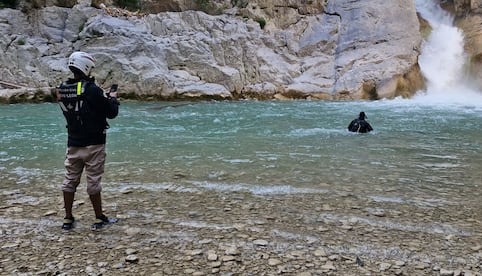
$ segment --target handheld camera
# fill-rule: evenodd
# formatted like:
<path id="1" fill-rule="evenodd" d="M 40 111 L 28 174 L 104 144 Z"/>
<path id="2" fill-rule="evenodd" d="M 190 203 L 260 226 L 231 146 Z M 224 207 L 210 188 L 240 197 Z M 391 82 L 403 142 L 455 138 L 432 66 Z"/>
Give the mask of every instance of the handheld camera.
<path id="1" fill-rule="evenodd" d="M 106 96 L 110 98 L 111 97 L 111 93 L 115 93 L 117 92 L 118 84 L 113 84 L 110 88 L 107 94 L 108 95 Z M 116 97 L 116 94 L 113 96 Z"/>
<path id="2" fill-rule="evenodd" d="M 110 88 L 109 92 L 116 92 L 118 88 L 118 84 L 113 84 Z"/>

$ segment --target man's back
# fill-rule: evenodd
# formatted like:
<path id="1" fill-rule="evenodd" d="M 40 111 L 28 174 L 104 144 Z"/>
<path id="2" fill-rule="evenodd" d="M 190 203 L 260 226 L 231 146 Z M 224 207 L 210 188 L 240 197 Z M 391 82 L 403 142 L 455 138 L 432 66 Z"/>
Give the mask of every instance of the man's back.
<path id="1" fill-rule="evenodd" d="M 348 130 L 352 132 L 362 133 L 366 133 L 372 131 L 373 129 L 371 126 L 365 119 L 366 116 L 364 112 L 360 112 L 359 117 L 351 121 L 351 122 L 348 127 Z"/>
<path id="2" fill-rule="evenodd" d="M 59 104 L 60 104 L 67 122 L 68 136 L 68 146 L 84 146 L 100 144 L 105 144 L 105 129 L 108 128 L 107 118 L 111 119 L 117 116 L 118 112 L 118 101 L 109 99 L 104 96 L 103 90 L 94 83 L 93 79 L 85 80 L 81 80 L 69 79 L 60 86 L 59 93 Z M 72 86 L 76 87 L 78 87 L 72 96 Z"/>

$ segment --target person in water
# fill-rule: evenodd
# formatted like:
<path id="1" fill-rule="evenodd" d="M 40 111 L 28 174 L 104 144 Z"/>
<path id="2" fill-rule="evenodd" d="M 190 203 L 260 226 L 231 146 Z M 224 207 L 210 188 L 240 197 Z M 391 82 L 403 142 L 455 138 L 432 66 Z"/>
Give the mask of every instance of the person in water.
<path id="1" fill-rule="evenodd" d="M 349 124 L 348 129 L 349 131 L 354 132 L 361 133 L 365 133 L 369 132 L 373 130 L 372 126 L 364 119 L 367 118 L 364 112 L 360 112 L 359 117 L 355 119 Z"/>
<path id="2" fill-rule="evenodd" d="M 118 115 L 119 105 L 117 98 L 117 92 L 113 91 L 107 94 L 95 84 L 95 79 L 89 75 L 95 66 L 95 60 L 90 54 L 83 52 L 73 52 L 68 59 L 68 67 L 74 76 L 61 84 L 56 90 L 57 99 L 67 123 L 67 134 L 68 132 L 66 155 L 64 163 L 65 167 L 65 177 L 61 189 L 63 194 L 65 213 L 62 229 L 69 230 L 73 228 L 75 220 L 72 211 L 75 193 L 80 182 L 82 173 L 86 173 L 87 191 L 95 213 L 95 221 L 91 229 L 98 229 L 107 224 L 115 221 L 115 219 L 110 219 L 103 213 L 102 206 L 101 192 L 102 188 L 101 181 L 104 171 L 105 157 L 106 131 L 108 127 L 107 119 L 113 119 Z"/>

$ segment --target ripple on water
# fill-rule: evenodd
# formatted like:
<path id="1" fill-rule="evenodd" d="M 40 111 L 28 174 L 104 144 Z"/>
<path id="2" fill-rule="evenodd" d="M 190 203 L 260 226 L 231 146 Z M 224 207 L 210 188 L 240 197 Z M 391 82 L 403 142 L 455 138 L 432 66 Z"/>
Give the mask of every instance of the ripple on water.
<path id="1" fill-rule="evenodd" d="M 352 221 L 356 221 L 356 223 L 369 225 L 371 226 L 390 229 L 412 232 L 422 232 L 432 234 L 451 235 L 466 236 L 470 236 L 473 234 L 465 230 L 449 224 L 435 223 L 418 223 L 416 224 L 408 222 L 399 222 L 394 219 L 384 218 L 371 218 L 352 216 L 344 216 L 336 214 L 324 213 L 319 217 L 326 221 L 339 222 Z"/>
<path id="2" fill-rule="evenodd" d="M 193 181 L 192 184 L 198 187 L 208 190 L 213 190 L 223 192 L 235 192 L 242 191 L 249 192 L 255 195 L 278 195 L 301 194 L 324 193 L 329 191 L 324 189 L 302 188 L 296 187 L 289 185 L 258 185 L 235 183 L 226 183 L 206 182 L 208 181 L 201 182 Z"/>

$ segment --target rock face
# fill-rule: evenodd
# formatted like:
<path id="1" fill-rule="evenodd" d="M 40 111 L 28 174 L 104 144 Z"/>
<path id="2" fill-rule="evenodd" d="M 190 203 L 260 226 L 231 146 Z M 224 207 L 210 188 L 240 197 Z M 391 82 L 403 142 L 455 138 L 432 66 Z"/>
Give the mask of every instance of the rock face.
<path id="1" fill-rule="evenodd" d="M 78 4 L 70 8 L 52 6 L 24 13 L 20 10 L 0 9 L 0 65 L 0 80 L 32 87 L 54 87 L 70 74 L 65 64 L 71 52 L 78 50 L 92 53 L 98 62 L 93 74 L 101 86 L 106 87 L 113 83 L 119 83 L 121 96 L 148 99 L 201 98 L 230 99 L 243 98 L 261 98 L 377 99 L 411 95 L 424 85 L 417 63 L 421 38 L 416 10 L 412 1 L 395 0 L 388 2 L 380 0 L 358 1 L 341 0 L 321 1 L 286 1 L 278 7 L 275 1 L 250 1 L 245 7 L 234 0 L 235 8 L 214 16 L 199 11 L 163 12 L 132 17 L 128 12 L 113 13 L 114 8 L 96 9 L 88 3 Z M 235 15 L 250 7 L 260 8 L 247 17 Z M 180 10 L 189 9 L 181 4 L 193 1 L 177 1 Z M 263 16 L 264 21 L 249 19 Z M 222 5 L 225 1 L 213 1 Z"/>
<path id="2" fill-rule="evenodd" d="M 456 15 L 460 17 L 464 17 L 467 13 L 478 14 L 482 13 L 482 0 L 453 0 L 453 10 L 455 11 Z"/>
<path id="3" fill-rule="evenodd" d="M 465 45 L 466 51 L 468 55 L 469 65 L 469 73 L 473 78 L 479 87 L 482 87 L 482 28 L 479 27 L 482 26 L 482 0 L 455 0 L 452 7 L 448 7 L 449 9 L 454 11 L 457 16 L 456 21 L 457 26 L 464 32 L 466 44 Z"/>
<path id="4" fill-rule="evenodd" d="M 300 0 L 210 0 L 166 0 L 162 1 L 154 0 L 141 0 L 137 8 L 142 11 L 148 13 L 156 13 L 173 11 L 178 12 L 190 10 L 200 10 L 212 15 L 218 15 L 223 13 L 223 11 L 234 8 L 237 15 L 254 19 L 261 19 L 269 21 L 270 23 L 279 27 L 294 23 L 299 19 L 300 15 L 317 14 L 321 14 L 327 2 L 323 0 L 298 1 Z"/>

